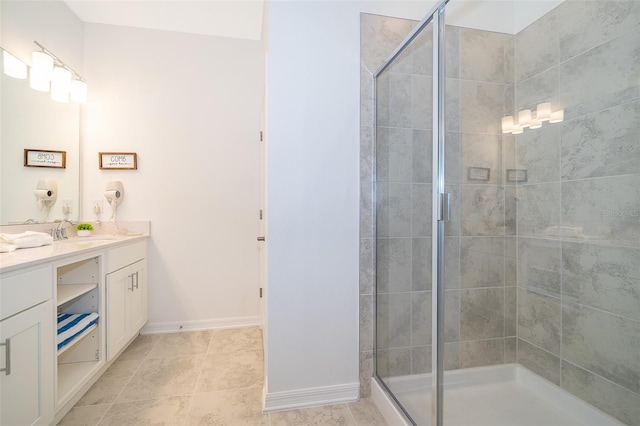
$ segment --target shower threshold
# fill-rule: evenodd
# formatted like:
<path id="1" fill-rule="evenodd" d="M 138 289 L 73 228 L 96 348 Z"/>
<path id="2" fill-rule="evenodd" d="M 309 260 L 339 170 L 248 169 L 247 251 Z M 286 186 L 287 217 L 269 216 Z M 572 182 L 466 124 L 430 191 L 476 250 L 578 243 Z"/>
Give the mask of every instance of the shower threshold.
<path id="1" fill-rule="evenodd" d="M 623 424 L 561 388 L 517 364 L 474 368 L 445 372 L 444 413 L 444 426 L 569 426 L 618 426 Z M 410 413 L 418 426 L 430 426 L 431 394 L 431 374 L 423 374 L 388 378 L 385 382 L 405 409 Z M 379 379 L 374 377 L 372 381 L 372 398 L 389 425 L 407 425 L 411 424 L 402 414 L 380 384 Z"/>

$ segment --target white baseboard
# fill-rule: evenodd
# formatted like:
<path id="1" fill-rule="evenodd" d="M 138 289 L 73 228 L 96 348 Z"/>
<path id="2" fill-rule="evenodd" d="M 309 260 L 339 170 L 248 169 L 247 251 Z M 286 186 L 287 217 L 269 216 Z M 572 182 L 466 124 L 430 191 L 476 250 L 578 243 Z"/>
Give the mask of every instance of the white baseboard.
<path id="1" fill-rule="evenodd" d="M 255 326 L 260 325 L 260 316 L 253 316 L 251 317 L 237 317 L 214 319 L 205 320 L 166 322 L 147 323 L 140 332 L 140 334 L 148 334 L 171 333 L 190 331 L 196 331 L 213 329 L 232 328 Z"/>
<path id="2" fill-rule="evenodd" d="M 307 407 L 353 402 L 357 401 L 359 397 L 360 383 L 353 383 L 342 385 L 330 386 L 302 389 L 291 391 L 265 393 L 264 398 L 264 411 L 266 412 Z"/>

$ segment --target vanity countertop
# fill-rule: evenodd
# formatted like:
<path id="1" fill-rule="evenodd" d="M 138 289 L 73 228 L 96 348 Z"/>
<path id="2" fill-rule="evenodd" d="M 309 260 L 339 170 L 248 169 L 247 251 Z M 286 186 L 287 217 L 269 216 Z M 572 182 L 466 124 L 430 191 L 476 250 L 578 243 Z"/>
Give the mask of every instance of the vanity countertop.
<path id="1" fill-rule="evenodd" d="M 8 272 L 19 269 L 39 264 L 90 251 L 108 249 L 131 243 L 137 240 L 143 240 L 148 238 L 150 234 L 143 234 L 134 236 L 95 235 L 84 238 L 79 237 L 75 237 L 64 240 L 55 241 L 53 244 L 34 248 L 20 249 L 6 253 L 0 253 L 0 273 Z"/>

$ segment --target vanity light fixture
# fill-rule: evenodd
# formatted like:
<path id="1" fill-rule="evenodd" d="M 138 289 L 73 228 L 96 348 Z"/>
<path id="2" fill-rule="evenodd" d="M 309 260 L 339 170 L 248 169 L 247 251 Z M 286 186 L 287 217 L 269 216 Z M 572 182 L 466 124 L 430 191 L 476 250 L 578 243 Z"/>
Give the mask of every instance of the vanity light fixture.
<path id="1" fill-rule="evenodd" d="M 71 81 L 70 97 L 72 101 L 76 103 L 82 104 L 86 104 L 87 100 L 87 85 L 85 81 L 79 79 L 75 79 Z"/>
<path id="2" fill-rule="evenodd" d="M 56 66 L 54 69 L 51 81 L 51 99 L 55 101 L 65 103 L 69 101 L 69 95 L 71 87 L 71 81 L 72 77 L 71 73 L 68 69 L 61 67 Z"/>
<path id="3" fill-rule="evenodd" d="M 32 52 L 32 64 L 30 72 L 30 86 L 35 90 L 46 92 L 50 91 L 50 83 L 53 72 L 54 62 L 52 57 L 43 51 L 41 52 Z"/>
<path id="4" fill-rule="evenodd" d="M 514 116 L 506 116 L 502 118 L 502 133 L 522 134 L 525 128 L 533 129 L 537 129 L 542 127 L 544 121 L 548 121 L 550 123 L 558 123 L 564 121 L 564 109 L 553 112 L 551 112 L 551 104 L 547 102 L 548 103 L 541 103 L 537 105 L 536 111 L 532 111 L 528 109 L 518 111 L 515 115 L 517 118 L 517 122 L 515 122 Z"/>
<path id="5" fill-rule="evenodd" d="M 4 73 L 9 76 L 20 79 L 27 79 L 27 65 L 23 62 L 8 52 L 3 50 L 3 61 Z"/>
<path id="6" fill-rule="evenodd" d="M 30 84 L 33 89 L 47 92 L 51 89 L 51 98 L 56 101 L 68 103 L 70 96 L 72 101 L 83 104 L 86 103 L 87 95 L 87 85 L 83 78 L 74 70 L 45 47 L 36 41 L 33 42 L 42 50 L 33 52 L 32 57 L 32 65 L 30 75 Z"/>

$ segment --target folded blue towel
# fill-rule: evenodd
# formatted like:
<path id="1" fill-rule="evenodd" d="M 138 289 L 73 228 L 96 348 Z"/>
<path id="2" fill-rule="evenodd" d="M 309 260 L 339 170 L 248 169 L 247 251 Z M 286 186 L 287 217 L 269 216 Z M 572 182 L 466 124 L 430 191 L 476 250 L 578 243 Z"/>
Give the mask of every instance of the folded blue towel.
<path id="1" fill-rule="evenodd" d="M 70 314 L 60 313 L 57 317 L 57 345 L 58 351 L 72 341 L 80 334 L 92 326 L 97 323 L 99 315 L 96 313 Z"/>

